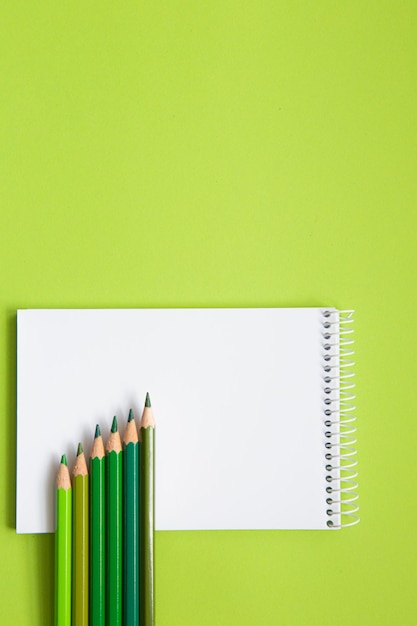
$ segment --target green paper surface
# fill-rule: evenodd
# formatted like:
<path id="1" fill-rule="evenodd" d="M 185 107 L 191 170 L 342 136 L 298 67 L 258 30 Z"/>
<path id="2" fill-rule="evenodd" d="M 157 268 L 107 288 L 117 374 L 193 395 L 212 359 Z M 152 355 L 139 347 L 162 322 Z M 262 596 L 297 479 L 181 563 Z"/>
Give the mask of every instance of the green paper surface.
<path id="1" fill-rule="evenodd" d="M 24 626 L 53 625 L 54 536 L 15 535 L 16 400 L 16 309 L 27 307 L 322 306 L 355 308 L 358 439 L 361 524 L 342 532 L 202 532 L 156 533 L 156 626 L 324 626 L 416 625 L 415 584 L 417 579 L 416 504 L 415 500 L 417 431 L 415 391 L 416 352 L 416 230 L 417 4 L 412 0 L 350 3 L 228 0 L 207 2 L 55 2 L 42 0 L 35 4 L 6 0 L 0 6 L 1 97 L 0 102 L 0 398 L 0 570 L 3 623 Z M 258 437 L 262 437 L 261 421 L 253 405 Z M 95 416 L 85 416 L 90 433 Z M 44 493 L 53 493 L 53 476 Z M 157 421 L 156 395 L 150 391 Z M 32 450 L 33 464 L 42 450 Z"/>

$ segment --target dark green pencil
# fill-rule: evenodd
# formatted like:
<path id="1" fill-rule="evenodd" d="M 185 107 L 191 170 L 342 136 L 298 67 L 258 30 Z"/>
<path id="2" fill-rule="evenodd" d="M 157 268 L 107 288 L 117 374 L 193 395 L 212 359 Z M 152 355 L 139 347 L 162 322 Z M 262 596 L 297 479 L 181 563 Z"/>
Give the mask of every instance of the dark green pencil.
<path id="1" fill-rule="evenodd" d="M 105 500 L 105 451 L 99 425 L 97 425 L 90 457 L 90 626 L 105 626 Z"/>
<path id="2" fill-rule="evenodd" d="M 140 550 L 141 578 L 141 595 L 140 602 L 141 626 L 155 626 L 155 601 L 154 548 L 154 509 L 155 505 L 154 496 L 154 431 L 155 423 L 150 401 L 149 394 L 147 395 L 140 425 L 141 451 L 140 480 L 140 493 L 141 497 L 140 508 L 141 531 Z"/>
<path id="3" fill-rule="evenodd" d="M 123 626 L 138 626 L 139 622 L 139 529 L 139 448 L 137 428 L 131 409 L 123 439 L 123 552 L 124 556 L 123 579 Z"/>
<path id="4" fill-rule="evenodd" d="M 114 417 L 110 434 L 106 448 L 106 571 L 106 626 L 122 626 L 122 471 L 122 449 L 120 436 L 118 430 L 116 417 Z"/>

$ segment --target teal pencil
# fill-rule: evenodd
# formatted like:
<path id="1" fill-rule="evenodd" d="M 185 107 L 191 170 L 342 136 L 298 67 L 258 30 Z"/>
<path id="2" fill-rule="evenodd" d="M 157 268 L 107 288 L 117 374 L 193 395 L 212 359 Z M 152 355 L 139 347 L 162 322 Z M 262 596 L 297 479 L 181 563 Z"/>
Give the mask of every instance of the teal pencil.
<path id="1" fill-rule="evenodd" d="M 123 564 L 123 602 L 124 626 L 138 626 L 139 622 L 139 506 L 139 470 L 138 466 L 139 456 L 138 452 L 139 446 L 137 429 L 131 409 L 123 440 L 123 531 L 123 551 L 124 555 Z"/>

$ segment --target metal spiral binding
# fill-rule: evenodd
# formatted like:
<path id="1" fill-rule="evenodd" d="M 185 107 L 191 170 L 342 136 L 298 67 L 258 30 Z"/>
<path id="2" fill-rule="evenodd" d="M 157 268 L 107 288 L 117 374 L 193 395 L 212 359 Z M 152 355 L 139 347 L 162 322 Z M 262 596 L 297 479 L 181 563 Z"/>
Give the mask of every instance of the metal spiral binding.
<path id="1" fill-rule="evenodd" d="M 352 392 L 354 388 L 353 355 L 353 310 L 340 311 L 328 309 L 322 311 L 323 365 L 324 395 L 323 399 L 326 472 L 325 478 L 327 483 L 326 513 L 328 517 L 327 526 L 333 530 L 359 523 L 358 506 L 356 459 L 355 416 L 354 396 Z"/>

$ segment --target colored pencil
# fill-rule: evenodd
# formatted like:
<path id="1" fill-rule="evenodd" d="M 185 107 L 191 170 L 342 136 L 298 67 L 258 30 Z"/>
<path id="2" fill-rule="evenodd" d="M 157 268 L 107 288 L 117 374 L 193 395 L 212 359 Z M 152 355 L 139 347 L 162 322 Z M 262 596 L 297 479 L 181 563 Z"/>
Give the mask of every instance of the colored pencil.
<path id="1" fill-rule="evenodd" d="M 65 454 L 61 459 L 56 481 L 57 493 L 56 504 L 57 520 L 57 524 L 55 536 L 55 626 L 71 626 L 71 578 L 72 536 L 72 492 L 70 476 Z"/>
<path id="2" fill-rule="evenodd" d="M 114 417 L 110 434 L 106 448 L 106 569 L 106 622 L 108 626 L 122 626 L 122 473 L 122 449 L 120 436 L 118 430 L 116 417 Z"/>
<path id="3" fill-rule="evenodd" d="M 97 424 L 90 457 L 90 626 L 105 626 L 105 507 L 105 450 L 99 426 Z"/>
<path id="4" fill-rule="evenodd" d="M 124 556 L 123 581 L 123 611 L 124 617 L 123 622 L 124 626 L 138 626 L 139 622 L 139 529 L 139 471 L 138 467 L 139 459 L 139 446 L 137 429 L 132 410 L 130 410 L 129 416 L 123 439 L 123 552 Z"/>
<path id="5" fill-rule="evenodd" d="M 147 392 L 144 410 L 140 425 L 141 451 L 140 483 L 141 497 L 140 509 L 141 527 L 140 561 L 141 565 L 141 596 L 140 600 L 141 616 L 141 626 L 154 626 L 155 622 L 154 579 L 154 461 L 154 435 L 155 423 L 149 395 Z"/>
<path id="6" fill-rule="evenodd" d="M 73 561 L 72 608 L 72 626 L 88 626 L 89 620 L 89 481 L 87 465 L 81 442 L 78 447 L 76 460 L 73 470 Z"/>

